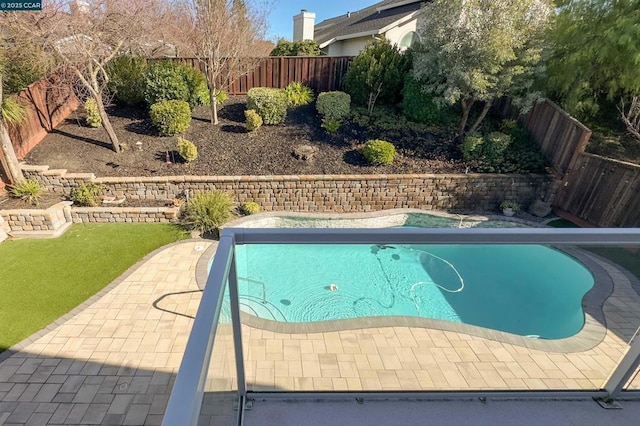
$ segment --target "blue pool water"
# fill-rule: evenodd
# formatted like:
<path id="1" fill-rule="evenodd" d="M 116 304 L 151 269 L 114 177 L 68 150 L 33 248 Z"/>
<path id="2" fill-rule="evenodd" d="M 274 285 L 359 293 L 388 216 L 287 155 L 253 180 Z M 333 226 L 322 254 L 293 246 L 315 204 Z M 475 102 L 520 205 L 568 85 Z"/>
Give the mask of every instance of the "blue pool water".
<path id="1" fill-rule="evenodd" d="M 266 319 L 290 322 L 310 322 L 374 316 L 416 316 L 470 324 L 525 336 L 537 336 L 548 339 L 564 338 L 577 333 L 585 323 L 581 302 L 584 295 L 595 284 L 589 271 L 574 259 L 552 248 L 536 245 L 320 245 L 242 245 L 236 247 L 241 307 L 245 311 Z M 333 283 L 338 291 L 329 291 Z"/>

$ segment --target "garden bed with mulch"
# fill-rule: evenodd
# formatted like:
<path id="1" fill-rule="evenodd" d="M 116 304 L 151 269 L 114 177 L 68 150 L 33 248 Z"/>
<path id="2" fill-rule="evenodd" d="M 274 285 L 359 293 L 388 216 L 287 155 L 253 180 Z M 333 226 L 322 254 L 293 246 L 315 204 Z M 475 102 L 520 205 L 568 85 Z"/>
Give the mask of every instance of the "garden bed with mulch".
<path id="1" fill-rule="evenodd" d="M 218 175 L 376 174 L 439 173 L 460 173 L 466 170 L 465 164 L 459 160 L 459 150 L 452 134 L 413 130 L 409 128 L 385 130 L 366 128 L 350 122 L 345 123 L 336 134 L 331 135 L 322 129 L 313 105 L 290 109 L 285 125 L 263 126 L 254 133 L 247 133 L 244 127 L 245 97 L 231 97 L 219 110 L 220 124 L 214 127 L 210 124 L 208 107 L 199 107 L 194 110 L 190 128 L 183 136 L 197 145 L 199 158 L 188 164 L 183 162 L 176 151 L 176 137 L 159 137 L 151 123 L 145 107 L 127 107 L 115 106 L 108 109 L 115 131 L 126 150 L 118 154 L 111 150 L 107 136 L 103 129 L 93 129 L 84 125 L 84 112 L 80 110 L 73 114 L 42 141 L 25 159 L 30 165 L 47 165 L 55 169 L 65 169 L 69 172 L 91 172 L 98 177 L 117 176 Z M 396 145 L 397 154 L 394 163 L 388 166 L 369 166 L 360 151 L 364 143 L 370 139 L 384 139 Z M 311 161 L 298 159 L 292 153 L 300 145 L 309 145 L 318 149 Z"/>

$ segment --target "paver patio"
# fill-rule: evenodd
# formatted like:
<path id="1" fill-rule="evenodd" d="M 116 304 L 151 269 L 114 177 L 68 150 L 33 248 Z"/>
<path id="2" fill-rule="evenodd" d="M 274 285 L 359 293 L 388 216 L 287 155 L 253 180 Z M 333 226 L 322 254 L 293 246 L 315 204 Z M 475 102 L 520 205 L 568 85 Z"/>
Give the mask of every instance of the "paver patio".
<path id="1" fill-rule="evenodd" d="M 171 245 L 150 255 L 79 312 L 58 322 L 56 326 L 0 363 L 0 425 L 75 424 L 160 424 L 201 296 L 195 278 L 196 264 L 202 253 L 195 248 L 211 245 L 209 241 L 190 241 Z M 599 389 L 626 349 L 631 330 L 640 324 L 640 299 L 631 286 L 629 278 L 605 262 L 596 259 L 614 280 L 616 289 L 604 306 L 608 330 L 601 343 L 588 351 L 569 353 L 546 352 L 459 333 L 414 327 L 386 327 L 323 333 L 291 334 L 270 332 L 243 325 L 247 378 L 251 390 L 377 390 L 496 389 Z M 230 329 L 222 324 L 215 344 L 208 391 L 232 390 L 234 384 Z M 202 424 L 215 420 L 217 413 L 209 406 L 204 406 Z"/>

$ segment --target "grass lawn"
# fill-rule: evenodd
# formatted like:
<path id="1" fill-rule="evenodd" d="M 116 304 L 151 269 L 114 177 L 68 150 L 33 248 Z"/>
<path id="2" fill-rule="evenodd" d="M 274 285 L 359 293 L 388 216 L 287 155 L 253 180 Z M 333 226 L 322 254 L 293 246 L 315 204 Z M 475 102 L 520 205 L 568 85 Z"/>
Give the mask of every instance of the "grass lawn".
<path id="1" fill-rule="evenodd" d="M 167 224 L 75 224 L 64 235 L 56 239 L 6 241 L 0 245 L 0 339 L 0 352 L 8 348 L 54 321 L 102 289 L 148 253 L 170 242 L 188 238 L 188 234 L 176 226 Z"/>

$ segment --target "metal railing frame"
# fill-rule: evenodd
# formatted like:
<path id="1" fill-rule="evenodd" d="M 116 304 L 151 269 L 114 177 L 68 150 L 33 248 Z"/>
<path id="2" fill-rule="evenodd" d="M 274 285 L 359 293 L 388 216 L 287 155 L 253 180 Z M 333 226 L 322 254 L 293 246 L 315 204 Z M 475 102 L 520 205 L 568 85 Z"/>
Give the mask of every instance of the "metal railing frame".
<path id="1" fill-rule="evenodd" d="M 640 363 L 640 338 L 631 339 L 629 350 L 614 370 L 603 389 L 595 389 L 591 391 L 484 391 L 480 392 L 462 391 L 421 392 L 417 391 L 379 392 L 374 391 L 352 392 L 247 392 L 242 342 L 237 272 L 235 261 L 235 246 L 246 244 L 541 244 L 564 245 L 640 245 L 640 229 L 548 229 L 544 228 L 492 229 L 418 229 L 414 228 L 374 229 L 334 229 L 300 228 L 260 229 L 228 228 L 223 231 L 174 386 L 167 407 L 163 422 L 163 426 L 184 425 L 196 425 L 200 414 L 205 385 L 226 283 L 229 283 L 230 300 L 240 408 L 240 419 L 244 401 L 253 396 L 268 397 L 314 397 L 337 398 L 343 397 L 392 398 L 463 398 L 485 396 L 516 398 L 592 397 L 610 401 L 620 396 L 623 388 Z"/>

